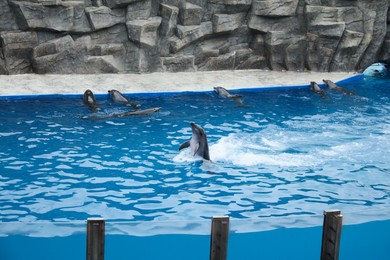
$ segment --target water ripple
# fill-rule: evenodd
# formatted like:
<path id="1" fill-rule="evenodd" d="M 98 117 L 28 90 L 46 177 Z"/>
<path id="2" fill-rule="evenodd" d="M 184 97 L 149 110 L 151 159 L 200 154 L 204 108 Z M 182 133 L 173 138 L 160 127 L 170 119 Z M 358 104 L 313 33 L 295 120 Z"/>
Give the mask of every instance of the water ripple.
<path id="1" fill-rule="evenodd" d="M 345 212 L 367 212 L 356 216 L 356 222 L 390 218 L 385 208 L 390 202 L 390 148 L 390 110 L 389 99 L 377 97 L 375 91 L 365 92 L 359 89 L 362 100 L 337 95 L 327 100 L 315 99 L 305 90 L 243 93 L 248 108 L 237 108 L 227 100 L 217 99 L 210 94 L 168 96 L 143 98 L 143 105 L 164 107 L 165 113 L 144 117 L 126 117 L 93 122 L 77 119 L 89 112 L 78 101 L 76 106 L 73 99 L 65 99 L 53 106 L 52 101 L 23 101 L 7 104 L 13 106 L 11 117 L 0 120 L 0 195 L 0 221 L 4 223 L 54 221 L 80 221 L 90 217 L 104 217 L 111 221 L 148 221 L 151 228 L 157 221 L 186 221 L 192 223 L 178 225 L 195 229 L 203 225 L 203 220 L 215 215 L 230 215 L 234 220 L 245 219 L 263 226 L 259 221 L 273 227 L 284 227 L 288 225 L 310 226 L 313 222 L 308 217 L 321 215 L 324 209 L 338 208 Z M 212 162 L 208 162 L 192 156 L 188 150 L 178 151 L 180 144 L 191 138 L 190 121 L 201 124 L 207 132 Z M 100 106 L 115 109 L 110 102 L 102 100 Z M 26 107 L 32 108 L 30 118 L 25 118 Z M 133 232 L 137 233 L 148 228 L 138 226 Z M 248 230 L 246 224 L 239 224 L 239 230 Z M 0 110 L 6 109 L 0 103 Z M 165 228 L 155 228 L 167 232 Z"/>

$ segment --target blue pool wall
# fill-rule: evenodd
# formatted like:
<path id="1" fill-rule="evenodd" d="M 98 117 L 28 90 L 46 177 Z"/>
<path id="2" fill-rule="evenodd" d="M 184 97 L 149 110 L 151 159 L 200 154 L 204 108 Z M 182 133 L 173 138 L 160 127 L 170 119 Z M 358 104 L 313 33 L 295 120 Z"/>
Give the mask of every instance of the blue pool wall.
<path id="1" fill-rule="evenodd" d="M 322 227 L 313 227 L 309 228 L 301 228 L 281 229 L 251 233 L 230 233 L 228 243 L 228 260 L 255 259 L 300 259 L 304 260 L 319 259 L 321 249 Z M 106 235 L 105 259 L 135 259 L 139 260 L 162 259 L 176 260 L 183 259 L 190 260 L 209 259 L 210 237 L 206 235 L 159 235 L 147 237 L 142 237 L 122 235 Z M 33 237 L 19 236 L 0 237 L 0 255 L 2 260 L 14 260 L 35 259 L 46 260 L 85 259 L 86 251 L 86 234 L 81 234 L 64 237 L 38 238 Z M 390 255 L 388 251 L 390 226 L 390 220 L 370 222 L 356 225 L 344 225 L 341 234 L 340 259 L 365 260 L 369 259 L 382 260 L 390 260 Z"/>

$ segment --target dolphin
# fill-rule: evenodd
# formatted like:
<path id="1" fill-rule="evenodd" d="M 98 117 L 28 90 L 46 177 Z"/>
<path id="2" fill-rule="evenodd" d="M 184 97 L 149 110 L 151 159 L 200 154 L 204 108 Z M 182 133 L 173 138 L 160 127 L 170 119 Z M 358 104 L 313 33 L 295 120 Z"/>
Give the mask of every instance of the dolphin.
<path id="1" fill-rule="evenodd" d="M 161 108 L 159 107 L 152 107 L 154 108 L 142 109 L 144 110 L 129 111 L 113 114 L 105 115 L 97 116 L 99 115 L 87 117 L 83 117 L 80 119 L 91 120 L 100 120 L 112 118 L 116 118 L 128 116 L 136 116 L 147 115 L 158 112 Z"/>
<path id="2" fill-rule="evenodd" d="M 242 105 L 243 105 L 243 100 L 242 102 L 241 96 L 233 94 L 231 94 L 224 88 L 220 86 L 216 86 L 218 87 L 214 87 L 214 91 L 221 97 L 224 98 L 228 98 L 233 100 Z"/>
<path id="3" fill-rule="evenodd" d="M 144 110 L 129 111 L 121 113 L 111 115 L 111 117 L 115 117 L 114 118 L 118 117 L 129 116 L 144 115 L 148 115 L 154 113 L 155 113 L 161 110 L 161 107 L 152 107 L 154 108 L 142 109 Z"/>
<path id="4" fill-rule="evenodd" d="M 313 91 L 322 97 L 326 97 L 326 95 L 324 91 L 320 88 L 316 82 L 312 81 L 313 82 L 310 82 L 311 87 L 309 88 Z"/>
<path id="5" fill-rule="evenodd" d="M 140 106 L 139 105 L 134 103 L 130 101 L 125 97 L 124 97 L 122 93 L 114 89 L 110 90 L 108 90 L 108 92 L 113 101 L 116 102 L 125 104 L 126 106 L 130 106 L 134 109 L 136 109 Z"/>
<path id="6" fill-rule="evenodd" d="M 357 95 L 354 92 L 347 90 L 337 85 L 333 82 L 330 80 L 323 80 L 323 82 L 324 82 L 328 89 L 337 91 L 343 93 L 347 95 Z"/>
<path id="7" fill-rule="evenodd" d="M 180 145 L 179 150 L 189 147 L 191 148 L 191 153 L 194 157 L 196 155 L 201 157 L 206 160 L 210 160 L 209 150 L 206 133 L 205 132 L 202 127 L 201 127 L 193 122 L 191 122 L 192 136 L 191 140 L 187 141 Z"/>
<path id="8" fill-rule="evenodd" d="M 83 102 L 91 111 L 92 112 L 96 112 L 96 111 L 98 108 L 97 102 L 95 97 L 93 93 L 90 89 L 88 89 L 84 92 L 83 97 Z"/>

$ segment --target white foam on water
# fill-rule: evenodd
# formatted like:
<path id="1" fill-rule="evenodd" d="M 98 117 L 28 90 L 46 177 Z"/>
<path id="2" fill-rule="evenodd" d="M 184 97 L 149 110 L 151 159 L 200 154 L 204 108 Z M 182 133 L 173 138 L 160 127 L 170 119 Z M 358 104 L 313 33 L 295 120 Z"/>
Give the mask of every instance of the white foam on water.
<path id="1" fill-rule="evenodd" d="M 218 161 L 230 163 L 239 166 L 246 166 L 267 165 L 287 167 L 302 166 L 314 166 L 321 162 L 313 155 L 305 153 L 296 153 L 284 152 L 289 148 L 286 143 L 276 140 L 271 140 L 260 135 L 262 134 L 255 134 L 251 136 L 248 134 L 232 134 L 226 137 L 223 137 L 216 143 L 210 146 L 210 155 L 212 160 L 218 162 Z"/>

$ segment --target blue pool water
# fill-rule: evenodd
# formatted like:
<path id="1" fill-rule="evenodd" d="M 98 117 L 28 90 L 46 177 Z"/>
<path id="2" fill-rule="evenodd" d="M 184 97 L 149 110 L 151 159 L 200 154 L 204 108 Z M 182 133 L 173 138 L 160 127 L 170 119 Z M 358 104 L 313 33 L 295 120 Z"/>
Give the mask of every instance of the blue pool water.
<path id="1" fill-rule="evenodd" d="M 231 91 L 242 95 L 246 107 L 241 107 L 230 100 L 217 97 L 213 92 L 163 94 L 127 94 L 132 101 L 141 104 L 141 108 L 162 107 L 161 111 L 151 115 L 95 120 L 86 120 L 91 114 L 81 101 L 81 95 L 65 96 L 3 97 L 0 101 L 0 234 L 0 250 L 5 238 L 22 239 L 29 237 L 45 238 L 74 236 L 76 241 L 85 230 L 85 220 L 90 217 L 105 217 L 109 223 L 106 230 L 109 235 L 157 236 L 184 234 L 198 235 L 201 240 L 209 233 L 210 217 L 218 215 L 229 215 L 231 219 L 231 231 L 238 234 L 276 230 L 318 228 L 322 223 L 322 210 L 340 208 L 346 225 L 383 221 L 388 231 L 390 215 L 390 88 L 388 79 L 371 80 L 357 77 L 339 84 L 356 93 L 355 97 L 329 91 L 324 99 L 309 90 L 307 85 L 301 87 Z M 189 149 L 178 152 L 180 144 L 191 138 L 190 121 L 202 125 L 208 136 L 212 163 L 190 156 Z M 99 115 L 124 112 L 129 108 L 111 102 L 105 94 L 97 97 L 100 107 Z"/>

